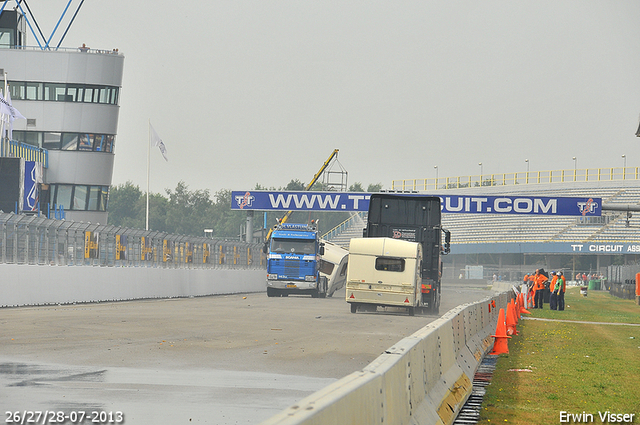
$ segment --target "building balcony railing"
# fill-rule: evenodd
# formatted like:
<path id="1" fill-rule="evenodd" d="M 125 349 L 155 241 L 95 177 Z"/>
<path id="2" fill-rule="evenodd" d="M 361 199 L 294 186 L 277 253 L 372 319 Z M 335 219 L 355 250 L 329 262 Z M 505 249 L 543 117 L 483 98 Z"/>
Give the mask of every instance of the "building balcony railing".
<path id="1" fill-rule="evenodd" d="M 37 147 L 17 141 L 13 140 L 2 139 L 0 142 L 0 157 L 18 157 L 23 158 L 27 161 L 33 161 L 42 163 L 44 168 L 48 168 L 48 150 L 46 149 Z"/>
<path id="2" fill-rule="evenodd" d="M 400 191 L 420 191 L 453 189 L 494 186 L 504 186 L 577 182 L 594 182 L 611 181 L 640 180 L 640 167 L 615 167 L 613 168 L 583 169 L 555 170 L 481 175 L 419 179 L 393 180 L 391 189 Z"/>
<path id="3" fill-rule="evenodd" d="M 117 55 L 122 55 L 118 49 L 94 49 L 87 47 L 78 47 L 74 48 L 66 47 L 44 46 L 13 46 L 4 44 L 0 44 L 0 48 L 5 49 L 15 50 L 38 51 L 65 52 L 76 52 L 96 54 Z"/>

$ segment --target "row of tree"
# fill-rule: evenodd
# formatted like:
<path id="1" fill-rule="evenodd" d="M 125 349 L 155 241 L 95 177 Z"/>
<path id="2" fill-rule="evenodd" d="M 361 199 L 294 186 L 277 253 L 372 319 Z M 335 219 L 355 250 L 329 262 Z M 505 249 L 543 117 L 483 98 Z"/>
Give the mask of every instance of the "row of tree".
<path id="1" fill-rule="evenodd" d="M 149 193 L 149 229 L 177 234 L 204 236 L 204 229 L 213 229 L 213 237 L 233 239 L 240 237 L 246 222 L 246 211 L 231 210 L 231 190 L 221 190 L 214 193 L 212 198 L 209 190 L 192 190 L 181 180 L 174 190 L 165 189 L 165 194 Z M 123 184 L 110 188 L 108 203 L 108 223 L 117 226 L 144 229 L 146 224 L 146 193 L 129 181 Z M 327 232 L 348 218 L 350 214 L 343 212 L 295 212 L 289 220 L 291 222 L 306 223 L 312 219 L 319 220 L 319 231 Z M 256 214 L 254 220 L 254 229 L 262 227 L 266 220 L 267 227 L 274 225 L 282 213 L 269 212 L 264 215 Z M 257 184 L 254 190 L 281 190 L 302 191 L 307 186 L 296 178 L 283 188 L 267 188 Z M 349 187 L 349 192 L 364 192 L 363 184 L 356 182 Z M 369 184 L 366 192 L 376 192 L 382 189 L 382 184 Z M 318 191 L 327 190 L 322 183 L 316 183 L 311 190 Z"/>

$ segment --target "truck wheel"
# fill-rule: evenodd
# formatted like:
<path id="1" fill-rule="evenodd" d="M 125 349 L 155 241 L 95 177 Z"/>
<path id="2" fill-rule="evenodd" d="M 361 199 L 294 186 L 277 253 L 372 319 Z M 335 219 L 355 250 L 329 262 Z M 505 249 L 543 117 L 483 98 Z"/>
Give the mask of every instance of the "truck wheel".
<path id="1" fill-rule="evenodd" d="M 358 307 L 356 303 L 350 303 L 350 309 L 351 313 L 356 313 L 357 311 L 357 307 Z"/>
<path id="2" fill-rule="evenodd" d="M 415 307 L 408 307 L 408 310 L 409 316 L 415 316 Z"/>
<path id="3" fill-rule="evenodd" d="M 269 297 L 273 297 L 277 296 L 277 295 L 274 288 L 267 287 L 267 296 Z"/>

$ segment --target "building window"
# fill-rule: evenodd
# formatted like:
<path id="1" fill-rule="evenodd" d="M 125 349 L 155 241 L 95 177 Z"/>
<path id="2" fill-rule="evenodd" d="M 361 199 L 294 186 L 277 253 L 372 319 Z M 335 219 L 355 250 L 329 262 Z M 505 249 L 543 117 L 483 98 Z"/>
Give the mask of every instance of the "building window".
<path id="1" fill-rule="evenodd" d="M 80 135 L 73 133 L 64 133 L 62 139 L 62 150 L 77 150 L 78 140 L 78 136 Z"/>
<path id="2" fill-rule="evenodd" d="M 24 99 L 25 93 L 25 83 L 23 82 L 8 82 L 8 88 L 10 91 L 11 96 L 12 100 L 20 100 Z"/>
<path id="3" fill-rule="evenodd" d="M 78 150 L 85 151 L 92 151 L 93 149 L 94 139 L 94 135 L 92 134 L 86 134 L 84 133 L 79 135 L 79 141 Z"/>
<path id="4" fill-rule="evenodd" d="M 66 210 L 71 209 L 71 198 L 73 189 L 73 185 L 56 185 L 56 192 L 54 202 L 54 204 L 61 206 Z"/>
<path id="5" fill-rule="evenodd" d="M 43 148 L 50 150 L 60 150 L 61 146 L 61 133 L 57 132 L 45 132 L 44 137 Z"/>
<path id="6" fill-rule="evenodd" d="M 76 185 L 74 188 L 73 204 L 72 207 L 75 210 L 86 210 L 87 206 L 87 186 L 81 185 Z"/>
<path id="7" fill-rule="evenodd" d="M 89 195 L 87 209 L 97 211 L 99 207 L 100 194 L 101 188 L 100 186 L 89 186 Z"/>
<path id="8" fill-rule="evenodd" d="M 12 100 L 24 100 L 70 102 L 96 103 L 118 105 L 119 88 L 111 86 L 100 86 L 80 84 L 47 83 L 39 82 L 9 81 L 8 84 Z"/>
<path id="9" fill-rule="evenodd" d="M 50 202 L 51 206 L 62 206 L 65 210 L 80 211 L 106 211 L 106 207 L 108 195 L 108 186 L 94 186 L 80 185 L 58 184 L 50 184 Z"/>
<path id="10" fill-rule="evenodd" d="M 84 133 L 39 132 L 27 131 L 13 131 L 13 138 L 18 141 L 29 144 L 33 146 L 45 148 L 49 150 L 75 150 L 113 153 L 114 147 L 115 136 L 111 135 Z"/>
<path id="11" fill-rule="evenodd" d="M 13 131 L 12 135 L 13 139 L 29 145 L 37 147 L 41 147 L 42 133 L 37 132 L 19 131 Z"/>
<path id="12" fill-rule="evenodd" d="M 101 187 L 100 196 L 100 200 L 99 205 L 98 207 L 100 211 L 105 211 L 107 210 L 108 200 L 108 186 L 103 186 Z"/>
<path id="13" fill-rule="evenodd" d="M 37 100 L 42 99 L 43 95 L 43 83 L 26 82 L 26 88 L 25 95 L 26 93 L 25 100 Z"/>

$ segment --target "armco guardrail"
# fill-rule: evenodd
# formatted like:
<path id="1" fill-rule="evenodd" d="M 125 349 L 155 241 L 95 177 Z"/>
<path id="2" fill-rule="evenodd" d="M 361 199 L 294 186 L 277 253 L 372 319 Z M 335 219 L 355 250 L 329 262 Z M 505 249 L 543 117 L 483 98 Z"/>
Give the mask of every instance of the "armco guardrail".
<path id="1" fill-rule="evenodd" d="M 511 292 L 504 292 L 476 303 L 459 306 L 412 335 L 400 341 L 362 370 L 353 373 L 302 400 L 264 422 L 263 425 L 380 424 L 407 424 L 434 425 L 451 424 L 471 393 L 474 375 L 482 359 L 494 342 L 492 336 L 496 327 L 499 308 L 506 308 Z M 496 301 L 496 309 L 489 306 L 492 300 Z"/>
<path id="2" fill-rule="evenodd" d="M 0 213 L 0 307 L 141 299 L 148 298 L 163 298 L 265 291 L 264 257 L 260 244 L 206 238 L 88 223 L 48 219 L 43 217 Z"/>
<path id="3" fill-rule="evenodd" d="M 40 216 L 0 212 L 0 263 L 42 265 L 141 267 L 190 269 L 195 268 L 209 268 L 256 269 L 266 267 L 260 244 L 192 236 L 171 234 L 157 231 L 126 228 L 116 226 L 50 219 Z"/>

